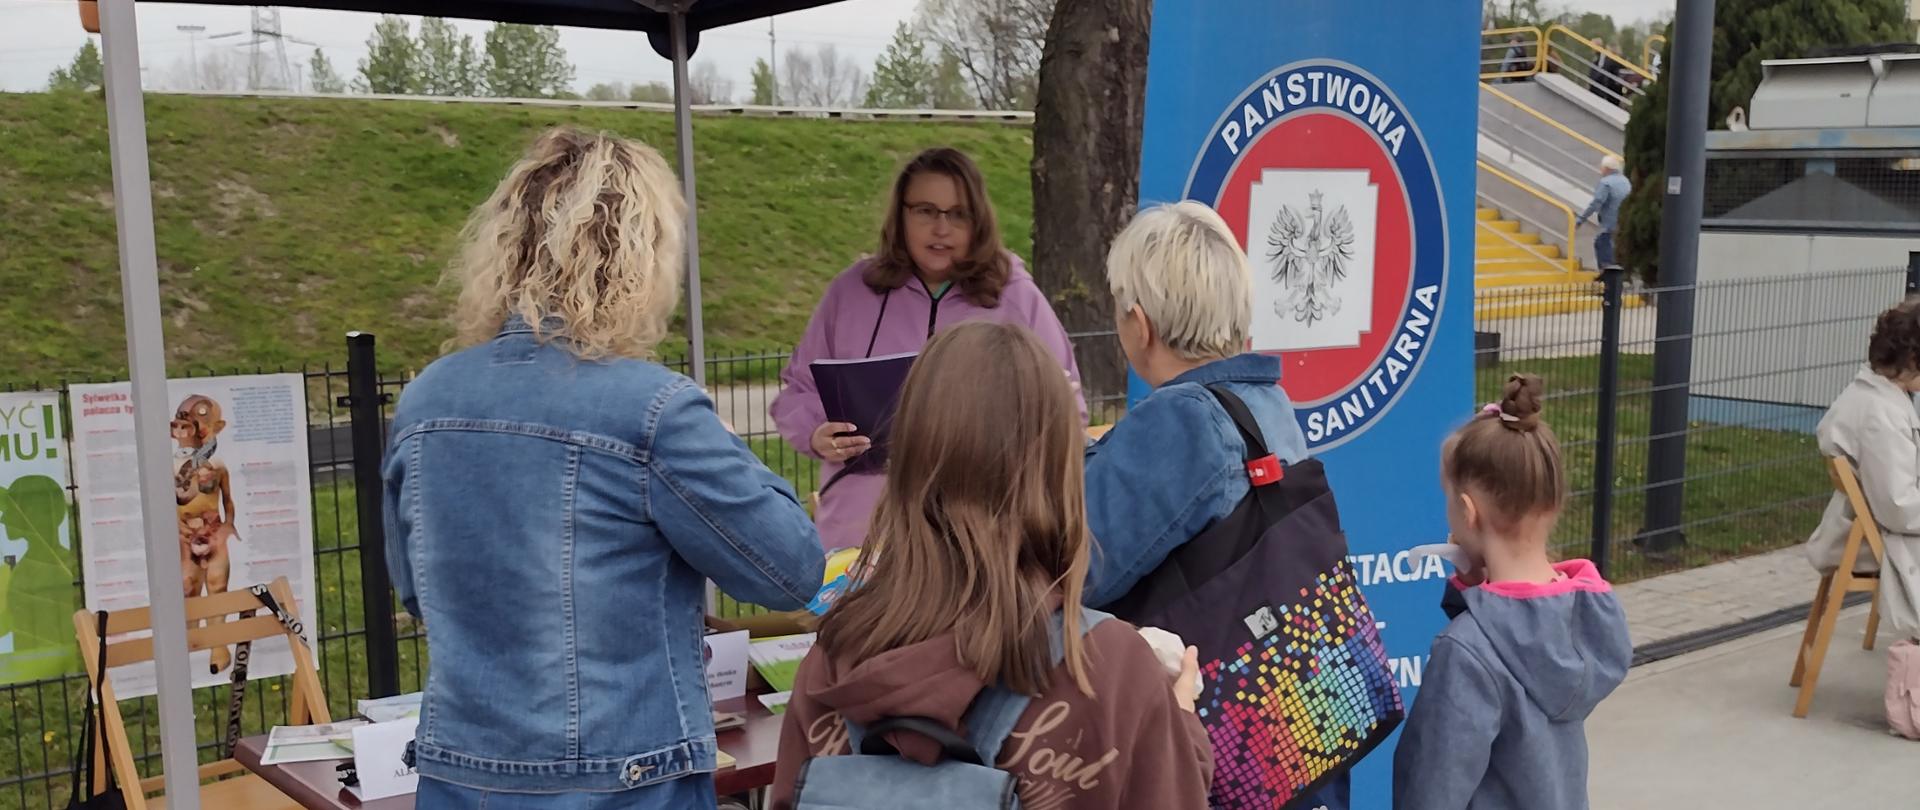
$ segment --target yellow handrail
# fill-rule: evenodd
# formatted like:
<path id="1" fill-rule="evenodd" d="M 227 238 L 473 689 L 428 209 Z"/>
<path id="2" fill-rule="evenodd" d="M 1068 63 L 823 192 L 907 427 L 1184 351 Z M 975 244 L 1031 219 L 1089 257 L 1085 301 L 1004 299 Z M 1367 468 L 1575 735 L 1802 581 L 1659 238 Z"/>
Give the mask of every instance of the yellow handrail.
<path id="1" fill-rule="evenodd" d="M 1490 92 L 1525 113 L 1545 123 L 1561 132 L 1606 155 L 1621 157 L 1618 153 L 1553 119 L 1490 84 L 1483 82 L 1482 89 Z"/>
<path id="2" fill-rule="evenodd" d="M 1599 47 L 1595 42 L 1583 36 L 1563 24 L 1555 24 L 1547 29 L 1546 36 L 1549 41 L 1556 32 L 1563 33 L 1577 42 L 1584 45 L 1589 49 L 1597 53 L 1604 54 L 1609 59 L 1620 64 L 1637 73 L 1649 82 L 1653 79 L 1653 75 L 1640 66 L 1633 63 L 1624 57 L 1608 49 Z"/>
<path id="3" fill-rule="evenodd" d="M 1569 272 L 1578 271 L 1576 215 L 1571 207 L 1534 186 L 1512 176 L 1483 160 L 1478 160 L 1477 165 L 1479 169 L 1524 191 L 1558 209 L 1564 213 L 1566 218 L 1565 262 Z"/>
<path id="4" fill-rule="evenodd" d="M 1661 34 L 1650 34 L 1643 45 L 1641 65 L 1651 70 L 1653 57 L 1660 49 L 1655 47 L 1656 41 L 1662 45 L 1668 42 L 1668 36 Z"/>
<path id="5" fill-rule="evenodd" d="M 1536 25 L 1486 30 L 1482 32 L 1481 59 L 1482 64 L 1481 79 L 1517 78 L 1534 75 L 1543 71 L 1545 63 L 1545 34 Z M 1530 55 L 1522 65 L 1520 70 L 1507 71 L 1505 52 L 1512 45 L 1506 40 L 1510 35 L 1522 35 L 1522 45 Z M 1487 58 L 1490 51 L 1494 58 Z"/>

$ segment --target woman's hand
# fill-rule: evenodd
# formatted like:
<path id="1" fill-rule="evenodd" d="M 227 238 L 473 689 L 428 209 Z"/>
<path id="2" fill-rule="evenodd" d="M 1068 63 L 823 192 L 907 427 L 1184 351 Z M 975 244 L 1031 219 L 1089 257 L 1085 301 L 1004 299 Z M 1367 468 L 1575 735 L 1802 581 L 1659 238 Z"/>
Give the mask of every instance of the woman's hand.
<path id="1" fill-rule="evenodd" d="M 1200 688 L 1200 677 L 1197 659 L 1197 647 L 1188 646 L 1183 655 L 1180 674 L 1175 678 L 1172 686 L 1176 703 L 1182 710 L 1193 713 Z"/>
<path id="2" fill-rule="evenodd" d="M 850 434 L 857 430 L 854 424 L 842 422 L 827 422 L 816 428 L 811 437 L 811 447 L 815 454 L 830 462 L 843 463 L 871 449 L 872 442 L 869 437 L 858 435 L 836 435 L 840 434 Z"/>

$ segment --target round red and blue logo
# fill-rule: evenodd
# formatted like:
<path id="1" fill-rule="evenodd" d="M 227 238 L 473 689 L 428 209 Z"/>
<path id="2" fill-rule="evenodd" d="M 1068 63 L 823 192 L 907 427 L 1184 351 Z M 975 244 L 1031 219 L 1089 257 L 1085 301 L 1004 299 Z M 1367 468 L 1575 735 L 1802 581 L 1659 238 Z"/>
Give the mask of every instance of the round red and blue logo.
<path id="1" fill-rule="evenodd" d="M 1388 412 L 1421 368 L 1441 313 L 1447 276 L 1448 232 L 1437 172 L 1418 126 L 1389 88 L 1365 71 L 1341 61 L 1313 60 L 1282 67 L 1250 86 L 1217 121 L 1190 172 L 1184 196 L 1210 204 L 1222 215 L 1246 249 L 1254 279 L 1253 350 L 1283 358 L 1283 381 L 1311 450 L 1326 450 L 1359 436 Z"/>

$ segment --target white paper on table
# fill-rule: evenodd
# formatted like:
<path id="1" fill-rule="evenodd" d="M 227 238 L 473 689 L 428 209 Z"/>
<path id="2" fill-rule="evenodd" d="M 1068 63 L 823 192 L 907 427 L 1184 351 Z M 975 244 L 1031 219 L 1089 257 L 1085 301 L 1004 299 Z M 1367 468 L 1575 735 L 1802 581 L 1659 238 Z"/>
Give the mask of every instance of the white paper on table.
<path id="1" fill-rule="evenodd" d="M 261 758 L 261 765 L 275 765 L 305 762 L 348 759 L 352 755 L 334 743 L 335 739 L 350 738 L 353 729 L 365 725 L 365 721 L 349 720 L 335 723 L 297 726 L 276 726 L 271 729 L 268 741 Z"/>
<path id="2" fill-rule="evenodd" d="M 362 716 L 373 722 L 389 722 L 418 716 L 422 705 L 423 695 L 420 691 L 384 698 L 358 701 L 357 708 Z"/>
<path id="3" fill-rule="evenodd" d="M 356 728 L 353 733 L 355 770 L 359 783 L 357 798 L 367 801 L 414 793 L 418 785 L 418 771 L 404 763 L 406 750 L 415 737 L 417 718 L 410 718 L 391 722 L 370 724 Z"/>
<path id="4" fill-rule="evenodd" d="M 706 670 L 711 699 L 717 701 L 743 698 L 746 692 L 749 638 L 748 631 L 742 631 L 706 635 L 703 640 L 706 652 Z"/>

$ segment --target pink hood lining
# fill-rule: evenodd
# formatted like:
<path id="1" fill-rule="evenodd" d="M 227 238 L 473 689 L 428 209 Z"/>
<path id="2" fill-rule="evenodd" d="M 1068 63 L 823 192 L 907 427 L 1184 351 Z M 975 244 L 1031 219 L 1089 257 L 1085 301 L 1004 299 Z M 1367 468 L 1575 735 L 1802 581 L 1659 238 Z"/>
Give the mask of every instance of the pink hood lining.
<path id="1" fill-rule="evenodd" d="M 1562 577 L 1551 583 L 1518 582 L 1512 581 L 1491 582 L 1476 586 L 1465 585 L 1457 574 L 1452 579 L 1452 585 L 1463 592 L 1477 586 L 1489 594 L 1517 600 L 1539 599 L 1579 592 L 1596 593 L 1611 593 L 1611 585 L 1603 579 L 1595 566 L 1588 560 L 1576 559 L 1559 563 L 1553 566 Z"/>

